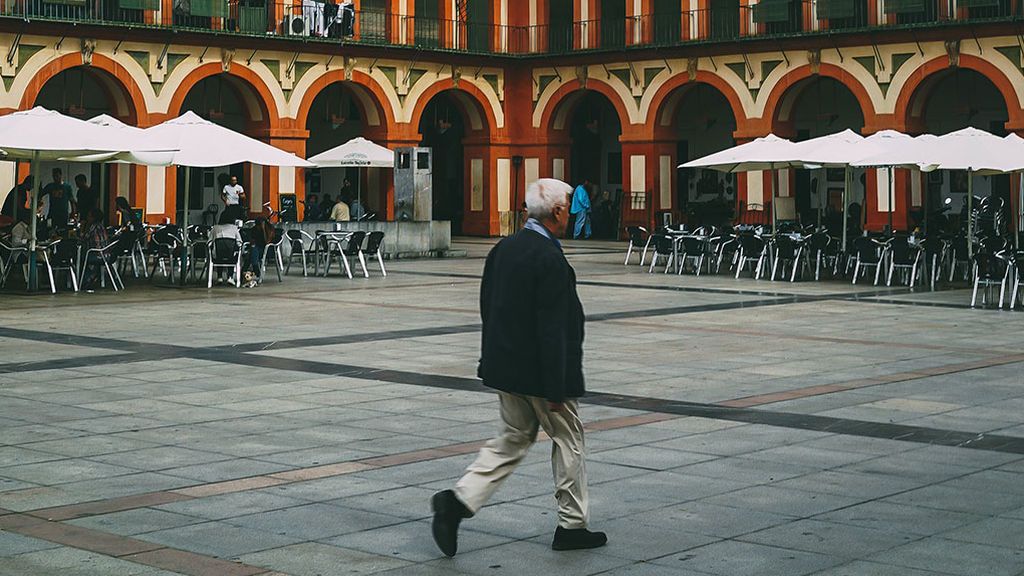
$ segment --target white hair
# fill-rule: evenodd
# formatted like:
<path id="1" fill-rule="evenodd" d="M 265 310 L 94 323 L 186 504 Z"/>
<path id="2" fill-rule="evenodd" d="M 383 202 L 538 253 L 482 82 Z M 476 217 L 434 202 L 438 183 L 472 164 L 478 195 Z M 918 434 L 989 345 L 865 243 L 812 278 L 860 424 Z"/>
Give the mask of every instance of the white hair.
<path id="1" fill-rule="evenodd" d="M 555 207 L 559 205 L 564 205 L 568 203 L 569 195 L 572 191 L 571 186 L 563 181 L 551 178 L 543 178 L 529 184 L 526 190 L 525 200 L 528 216 L 540 220 L 550 218 L 553 214 Z"/>

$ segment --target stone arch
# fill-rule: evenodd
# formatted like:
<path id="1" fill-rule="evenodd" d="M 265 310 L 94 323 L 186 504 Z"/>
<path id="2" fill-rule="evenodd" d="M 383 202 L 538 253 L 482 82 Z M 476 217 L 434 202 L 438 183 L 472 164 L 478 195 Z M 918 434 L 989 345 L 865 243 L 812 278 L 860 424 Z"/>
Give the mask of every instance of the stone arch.
<path id="1" fill-rule="evenodd" d="M 790 114 L 804 87 L 808 84 L 808 80 L 820 76 L 834 79 L 851 91 L 859 105 L 866 126 L 877 125 L 875 106 L 865 86 L 854 76 L 839 66 L 827 63 L 821 63 L 817 75 L 813 72 L 810 65 L 801 66 L 787 73 L 775 83 L 765 102 L 762 117 L 766 129 L 774 129 L 777 122 L 787 122 L 790 118 Z"/>
<path id="2" fill-rule="evenodd" d="M 220 62 L 204 64 L 194 69 L 180 82 L 172 96 L 167 111 L 170 116 L 180 115 L 186 98 L 193 87 L 206 78 L 223 74 L 224 80 L 237 91 L 240 99 L 246 106 L 250 121 L 266 128 L 277 128 L 280 124 L 280 117 L 276 102 L 270 89 L 262 79 L 252 70 L 234 63 L 226 73 Z"/>
<path id="3" fill-rule="evenodd" d="M 324 89 L 333 84 L 341 82 L 347 87 L 351 89 L 366 117 L 369 125 L 389 129 L 395 125 L 396 119 L 387 94 L 379 84 L 370 76 L 360 71 L 352 71 L 347 79 L 344 70 L 334 70 L 318 77 L 304 92 L 296 114 L 296 125 L 301 127 L 306 125 L 309 113 L 315 99 Z"/>
<path id="4" fill-rule="evenodd" d="M 919 122 L 931 92 L 930 88 L 948 72 L 954 68 L 949 66 L 949 59 L 944 56 L 930 60 L 918 67 L 902 86 L 896 101 L 895 110 L 895 119 L 903 129 L 909 130 Z M 959 67 L 977 72 L 989 80 L 1002 96 L 1008 112 L 1007 129 L 1024 127 L 1024 113 L 1012 82 L 1003 71 L 987 60 L 971 55 L 960 55 Z"/>
<path id="5" fill-rule="evenodd" d="M 93 72 L 95 78 L 106 91 L 119 115 L 138 125 L 146 126 L 148 122 L 148 111 L 142 91 L 129 72 L 118 62 L 101 54 L 94 54 L 91 65 L 84 64 L 80 52 L 62 56 L 43 65 L 29 81 L 22 96 L 20 108 L 27 109 L 34 106 L 43 88 L 49 80 L 68 70 L 79 68 Z"/>
<path id="6" fill-rule="evenodd" d="M 688 88 L 700 84 L 709 85 L 723 95 L 728 102 L 735 118 L 738 123 L 744 120 L 746 115 L 739 97 L 733 87 L 725 80 L 716 74 L 704 71 L 698 71 L 694 79 L 690 80 L 688 75 L 682 74 L 674 75 L 657 90 L 652 100 L 645 124 L 653 133 L 661 127 L 669 125 L 676 114 L 678 105 L 685 96 Z"/>
<path id="7" fill-rule="evenodd" d="M 574 79 L 561 86 L 548 100 L 540 118 L 540 128 L 545 129 L 550 127 L 559 130 L 563 129 L 576 101 L 588 91 L 593 91 L 601 94 L 607 98 L 616 111 L 623 130 L 631 124 L 630 116 L 625 104 L 618 93 L 608 84 L 600 81 L 588 80 L 585 86 L 579 81 Z"/>
<path id="8" fill-rule="evenodd" d="M 481 131 L 485 134 L 489 134 L 499 128 L 497 119 L 486 95 L 481 89 L 469 82 L 460 82 L 458 87 L 453 86 L 449 78 L 434 82 L 419 95 L 411 114 L 409 124 L 414 127 L 419 127 L 424 112 L 428 104 L 438 93 L 447 92 L 459 103 L 467 126 L 475 132 Z"/>

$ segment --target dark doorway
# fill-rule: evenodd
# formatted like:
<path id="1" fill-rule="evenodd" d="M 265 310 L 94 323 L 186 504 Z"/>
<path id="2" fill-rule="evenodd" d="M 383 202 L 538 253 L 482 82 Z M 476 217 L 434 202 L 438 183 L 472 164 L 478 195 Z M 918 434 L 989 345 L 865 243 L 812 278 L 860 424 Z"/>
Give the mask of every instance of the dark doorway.
<path id="1" fill-rule="evenodd" d="M 463 138 L 465 134 L 465 125 L 460 106 L 451 95 L 443 92 L 433 97 L 427 105 L 420 120 L 419 131 L 422 136 L 421 146 L 431 147 L 433 151 L 432 184 L 433 198 L 432 212 L 434 220 L 447 220 L 451 222 L 452 234 L 461 234 L 464 215 L 464 183 L 465 179 Z"/>

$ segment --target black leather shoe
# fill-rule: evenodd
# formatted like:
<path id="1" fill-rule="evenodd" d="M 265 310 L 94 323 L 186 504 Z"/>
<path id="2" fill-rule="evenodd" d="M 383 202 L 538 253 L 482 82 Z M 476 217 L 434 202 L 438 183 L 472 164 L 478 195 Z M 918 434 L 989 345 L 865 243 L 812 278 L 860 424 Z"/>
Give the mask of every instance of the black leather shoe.
<path id="1" fill-rule="evenodd" d="M 434 515 L 432 525 L 432 531 L 435 542 L 439 548 L 446 556 L 451 557 L 457 553 L 457 535 L 459 525 L 462 519 L 470 516 L 468 509 L 458 500 L 452 490 L 446 490 L 437 493 L 432 497 L 431 502 Z"/>
<path id="2" fill-rule="evenodd" d="M 607 535 L 603 532 L 592 532 L 586 529 L 566 529 L 559 526 L 556 530 L 552 544 L 552 549 L 558 551 L 575 550 L 597 548 L 603 546 L 607 543 Z"/>

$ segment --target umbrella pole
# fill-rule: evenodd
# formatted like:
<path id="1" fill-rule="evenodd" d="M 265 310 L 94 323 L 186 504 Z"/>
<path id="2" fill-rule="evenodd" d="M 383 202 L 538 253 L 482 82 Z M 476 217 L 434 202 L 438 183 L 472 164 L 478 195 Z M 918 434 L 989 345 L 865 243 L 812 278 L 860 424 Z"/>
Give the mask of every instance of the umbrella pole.
<path id="1" fill-rule="evenodd" d="M 100 163 L 98 187 L 97 191 L 99 196 L 98 204 L 105 216 L 107 222 L 110 223 L 109 204 L 109 196 L 104 185 L 105 180 L 106 164 Z M 85 215 L 79 213 L 79 221 L 84 220 Z"/>
<path id="2" fill-rule="evenodd" d="M 38 207 L 38 188 L 35 184 L 35 177 L 38 173 L 39 151 L 35 151 L 32 158 L 30 172 L 33 177 L 33 185 L 30 189 L 31 196 L 30 221 L 30 230 L 29 249 L 27 257 L 28 263 L 28 291 L 33 292 L 38 289 L 38 277 L 36 269 L 36 263 L 37 229 L 38 219 L 37 215 Z"/>
<path id="3" fill-rule="evenodd" d="M 973 219 L 972 215 L 973 211 L 973 172 L 969 169 L 967 172 L 968 195 L 967 200 L 968 204 L 967 215 L 967 239 L 968 259 L 973 260 Z"/>
<path id="4" fill-rule="evenodd" d="M 12 202 L 13 206 L 12 216 L 15 223 L 18 222 L 18 216 L 20 211 L 25 209 L 20 200 L 20 187 L 21 183 L 18 179 L 20 165 L 20 161 L 16 160 L 14 162 L 15 186 L 14 191 L 15 197 Z"/>
<path id="5" fill-rule="evenodd" d="M 848 164 L 845 169 L 844 178 L 844 186 L 842 196 L 842 209 L 843 213 L 842 222 L 842 250 L 845 254 L 847 248 L 848 236 L 848 190 L 851 177 L 850 168 Z"/>
<path id="6" fill-rule="evenodd" d="M 894 168 L 890 167 L 886 169 L 888 173 L 888 193 L 889 199 L 888 206 L 889 218 L 888 216 L 889 224 L 889 231 L 890 235 L 894 232 L 893 228 L 894 207 L 894 185 L 893 176 Z"/>
<path id="7" fill-rule="evenodd" d="M 191 167 L 186 167 L 184 182 L 184 196 L 182 225 L 181 228 L 183 243 L 181 254 L 180 279 L 180 285 L 184 286 L 186 280 L 188 257 L 188 239 L 190 187 L 190 181 Z"/>
<path id="8" fill-rule="evenodd" d="M 777 225 L 778 221 L 777 216 L 777 207 L 775 207 L 777 186 L 777 181 L 776 181 L 778 174 L 777 170 L 772 170 L 771 175 L 771 201 L 770 205 L 772 216 L 772 229 L 773 235 L 777 233 Z"/>
<path id="9" fill-rule="evenodd" d="M 1014 248 L 1020 250 L 1021 246 L 1021 223 L 1024 222 L 1024 172 L 1017 172 L 1017 226 L 1014 230 Z"/>

